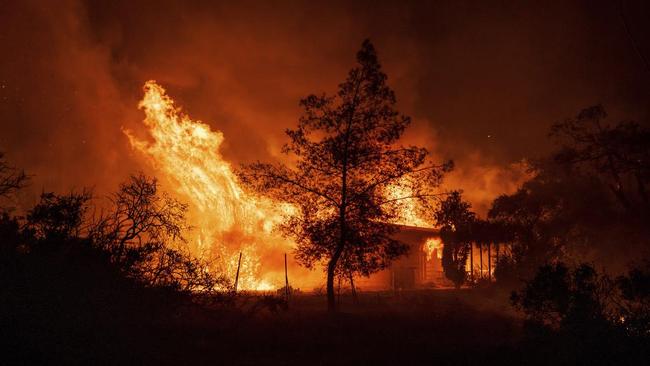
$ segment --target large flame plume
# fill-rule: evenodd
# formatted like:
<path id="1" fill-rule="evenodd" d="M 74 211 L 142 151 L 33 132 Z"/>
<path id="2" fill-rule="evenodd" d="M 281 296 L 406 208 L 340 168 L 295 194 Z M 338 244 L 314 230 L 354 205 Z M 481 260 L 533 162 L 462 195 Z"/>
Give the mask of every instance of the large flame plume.
<path id="1" fill-rule="evenodd" d="M 152 137 L 150 141 L 138 139 L 129 131 L 125 131 L 133 148 L 145 155 L 163 178 L 169 181 L 181 198 L 189 202 L 191 207 L 189 218 L 195 229 L 189 234 L 196 256 L 209 259 L 222 271 L 233 277 L 237 271 L 239 254 L 243 253 L 238 284 L 240 288 L 263 290 L 272 288 L 272 280 L 262 277 L 260 269 L 260 256 L 272 249 L 278 252 L 290 250 L 291 244 L 273 232 L 273 226 L 292 210 L 290 206 L 251 195 L 242 189 L 229 163 L 223 159 L 219 149 L 225 138 L 220 131 L 214 131 L 206 124 L 191 119 L 178 108 L 162 87 L 154 81 L 148 81 L 144 86 L 144 96 L 139 105 L 146 115 L 144 123 Z"/>
<path id="2" fill-rule="evenodd" d="M 190 204 L 189 220 L 195 229 L 189 233 L 191 248 L 196 256 L 207 260 L 215 266 L 217 270 L 234 278 L 239 266 L 238 287 L 242 289 L 267 290 L 283 285 L 277 270 L 269 269 L 269 263 L 262 263 L 262 258 L 280 259 L 283 253 L 290 252 L 293 245 L 273 230 L 276 224 L 295 211 L 293 207 L 287 204 L 256 196 L 242 189 L 230 164 L 221 156 L 220 149 L 225 137 L 220 131 L 211 129 L 207 124 L 192 119 L 184 113 L 155 81 L 147 81 L 144 86 L 144 96 L 138 105 L 145 113 L 144 123 L 150 135 L 150 139 L 140 139 L 130 131 L 124 130 L 133 148 L 147 158 L 160 177 L 169 182 L 181 199 Z M 395 223 L 410 226 L 431 227 L 432 223 L 421 216 L 414 199 L 401 200 L 400 217 Z M 389 198 L 407 197 L 412 194 L 404 183 L 388 187 L 386 194 Z M 435 248 L 439 259 L 442 252 L 442 243 L 437 239 L 430 239 L 425 246 L 429 259 Z M 303 272 L 301 278 L 313 277 Z"/>

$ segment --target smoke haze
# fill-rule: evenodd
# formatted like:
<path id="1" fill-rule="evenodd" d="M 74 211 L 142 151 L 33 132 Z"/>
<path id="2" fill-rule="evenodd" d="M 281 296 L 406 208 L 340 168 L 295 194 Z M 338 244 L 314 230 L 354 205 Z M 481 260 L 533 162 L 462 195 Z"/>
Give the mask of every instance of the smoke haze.
<path id="1" fill-rule="evenodd" d="M 300 113 L 297 101 L 309 93 L 333 92 L 354 62 L 354 54 L 366 36 L 374 42 L 391 85 L 395 89 L 401 111 L 415 120 L 404 142 L 425 145 L 439 158 L 456 160 L 457 170 L 446 183 L 452 188 L 463 188 L 479 213 L 484 213 L 494 195 L 512 191 L 522 179 L 521 159 L 543 155 L 551 146 L 545 135 L 549 125 L 596 103 L 603 103 L 614 119 L 634 119 L 645 122 L 649 109 L 648 74 L 623 27 L 617 3 L 598 1 L 473 3 L 463 2 L 362 2 L 319 5 L 308 2 L 240 2 L 234 4 L 199 1 L 191 3 L 168 1 L 63 1 L 0 1 L 0 138 L 0 150 L 5 150 L 10 161 L 34 175 L 32 190 L 64 191 L 89 185 L 101 193 L 110 191 L 131 172 L 149 167 L 130 147 L 122 129 L 143 133 L 143 112 L 136 110 L 145 80 L 156 79 L 187 112 L 224 133 L 223 155 L 235 165 L 241 162 L 279 157 L 285 127 L 294 126 Z M 647 20 L 650 7 L 639 1 L 623 1 L 623 10 L 640 51 L 650 55 Z"/>

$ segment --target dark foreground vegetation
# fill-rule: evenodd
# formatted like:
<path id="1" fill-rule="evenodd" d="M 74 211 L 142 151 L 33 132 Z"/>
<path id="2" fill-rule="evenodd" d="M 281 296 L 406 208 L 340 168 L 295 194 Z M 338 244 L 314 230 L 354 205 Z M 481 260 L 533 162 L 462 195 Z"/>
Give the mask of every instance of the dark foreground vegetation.
<path id="1" fill-rule="evenodd" d="M 150 234 L 140 237 L 142 241 L 126 240 L 122 249 L 123 234 L 107 242 L 98 240 L 96 224 L 81 220 L 88 194 L 60 196 L 45 194 L 40 203 L 23 218 L 2 215 L 0 230 L 2 256 L 0 263 L 0 323 L 3 364 L 285 364 L 289 365 L 434 364 L 646 364 L 649 356 L 648 315 L 650 272 L 640 267 L 612 282 L 586 265 L 573 269 L 561 264 L 544 266 L 520 291 L 513 294 L 497 285 L 462 289 L 380 293 L 360 292 L 356 301 L 346 291 L 338 297 L 339 314 L 327 313 L 325 295 L 294 294 L 288 301 L 274 294 L 250 294 L 216 290 L 219 279 L 209 279 L 197 272 L 193 260 L 152 244 L 160 238 Z M 151 196 L 143 202 L 157 202 L 154 181 L 135 176 L 120 192 L 145 184 Z M 129 251 L 128 261 L 115 252 Z M 191 292 L 198 283 L 203 291 Z M 136 222 L 148 222 L 144 214 Z"/>
<path id="2" fill-rule="evenodd" d="M 154 181 L 138 175 L 122 186 L 116 197 L 123 197 L 123 202 L 139 202 L 129 210 L 112 212 L 128 216 L 117 222 L 130 224 L 117 231 L 108 216 L 88 222 L 83 214 L 90 194 L 47 195 L 24 217 L 14 217 L 5 212 L 0 221 L 0 326 L 3 364 L 283 364 L 287 365 L 432 364 L 645 364 L 649 358 L 648 315 L 650 271 L 641 267 L 612 281 L 587 266 L 572 269 L 562 264 L 544 266 L 520 291 L 513 294 L 498 284 L 453 290 L 428 290 L 393 293 L 360 292 L 356 300 L 346 291 L 338 297 L 339 314 L 326 313 L 326 296 L 294 293 L 288 301 L 274 294 L 234 294 L 227 289 L 218 290 L 223 280 L 202 274 L 200 264 L 178 251 L 154 245 L 163 238 L 157 230 L 161 213 L 156 191 Z M 125 200 L 125 192 L 144 192 L 147 199 Z M 142 222 L 157 223 L 134 231 Z"/>
<path id="3" fill-rule="evenodd" d="M 629 336 L 621 329 L 598 323 L 599 329 L 576 333 L 571 330 L 554 330 L 527 325 L 508 308 L 506 292 L 493 289 L 434 290 L 400 293 L 361 293 L 358 306 L 346 294 L 340 299 L 342 312 L 335 316 L 325 312 L 326 298 L 321 295 L 297 295 L 289 301 L 288 310 L 279 298 L 259 295 L 241 295 L 226 305 L 220 300 L 208 305 L 205 300 L 162 289 L 144 288 L 132 282 L 121 280 L 108 269 L 95 266 L 90 270 L 73 261 L 62 269 L 53 262 L 35 272 L 49 276 L 11 293 L 12 304 L 3 304 L 3 359 L 9 363 L 118 364 L 227 364 L 268 365 L 451 364 L 646 364 L 648 355 L 647 338 Z"/>

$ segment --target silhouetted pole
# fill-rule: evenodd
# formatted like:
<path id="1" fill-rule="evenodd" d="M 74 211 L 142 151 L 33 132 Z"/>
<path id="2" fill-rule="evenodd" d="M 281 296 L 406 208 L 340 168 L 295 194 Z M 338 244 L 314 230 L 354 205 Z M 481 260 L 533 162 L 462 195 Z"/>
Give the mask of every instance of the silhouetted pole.
<path id="1" fill-rule="evenodd" d="M 470 243 L 470 270 L 471 280 L 474 281 L 474 275 L 473 258 L 473 249 L 474 243 Z"/>
<path id="2" fill-rule="evenodd" d="M 489 242 L 488 245 L 488 279 L 491 280 L 491 242 Z"/>
<path id="3" fill-rule="evenodd" d="M 287 255 L 288 254 L 284 253 L 284 258 L 285 276 L 285 295 L 287 302 L 289 299 L 289 283 L 288 279 L 287 260 Z"/>
<path id="4" fill-rule="evenodd" d="M 481 243 L 478 247 L 478 255 L 481 260 L 481 273 L 479 273 L 479 278 L 483 278 L 483 243 Z"/>
<path id="5" fill-rule="evenodd" d="M 238 262 L 238 266 L 237 268 L 235 281 L 234 286 L 234 292 L 237 292 L 238 281 L 240 269 L 242 254 L 241 250 L 240 252 Z"/>
<path id="6" fill-rule="evenodd" d="M 495 244 L 496 255 L 495 270 L 498 266 L 499 260 L 499 245 L 501 245 L 498 242 L 496 243 Z"/>

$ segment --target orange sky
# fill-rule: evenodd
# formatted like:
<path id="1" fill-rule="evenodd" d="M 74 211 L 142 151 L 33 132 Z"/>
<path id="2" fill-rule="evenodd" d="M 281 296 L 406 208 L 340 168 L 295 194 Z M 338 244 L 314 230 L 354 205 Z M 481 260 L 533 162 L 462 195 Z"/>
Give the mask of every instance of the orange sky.
<path id="1" fill-rule="evenodd" d="M 149 168 L 130 148 L 121 128 L 142 132 L 142 113 L 136 109 L 144 80 L 157 79 L 190 115 L 225 133 L 224 154 L 232 163 L 276 157 L 283 140 L 283 129 L 296 123 L 299 113 L 298 100 L 309 93 L 332 92 L 354 62 L 354 53 L 366 36 L 374 42 L 403 112 L 415 120 L 405 140 L 427 146 L 437 156 L 456 160 L 458 169 L 449 184 L 465 189 L 479 212 L 484 212 L 492 195 L 512 190 L 521 179 L 518 160 L 543 154 L 551 146 L 545 136 L 549 125 L 601 101 L 615 118 L 646 120 L 650 105 L 649 78 L 623 29 L 617 5 L 607 1 L 506 3 L 445 2 L 381 3 L 367 1 L 333 4 L 329 2 L 241 2 L 237 3 L 146 1 L 133 5 L 131 1 L 28 1 L 1 3 L 0 28 L 0 150 L 6 151 L 9 159 L 34 175 L 32 191 L 94 187 L 99 193 L 112 190 L 128 173 Z M 624 1 L 630 26 L 644 52 L 650 54 L 647 20 L 650 8 L 641 1 Z"/>

